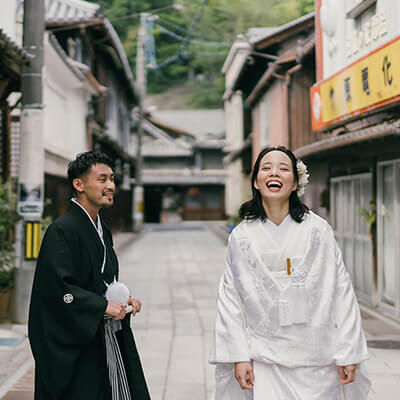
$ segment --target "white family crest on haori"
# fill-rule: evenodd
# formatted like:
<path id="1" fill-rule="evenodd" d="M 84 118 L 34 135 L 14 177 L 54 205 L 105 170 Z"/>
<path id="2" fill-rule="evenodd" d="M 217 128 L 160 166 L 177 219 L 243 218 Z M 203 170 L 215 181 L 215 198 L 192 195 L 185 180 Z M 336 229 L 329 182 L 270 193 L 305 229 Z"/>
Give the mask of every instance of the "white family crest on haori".
<path id="1" fill-rule="evenodd" d="M 63 297 L 64 302 L 67 304 L 68 304 L 72 303 L 74 299 L 72 294 L 70 293 L 66 293 Z"/>
<path id="2" fill-rule="evenodd" d="M 296 165 L 299 179 L 298 184 L 297 192 L 299 196 L 300 196 L 304 195 L 305 191 L 305 189 L 309 181 L 309 174 L 307 168 L 307 167 L 302 160 L 298 159 Z"/>
<path id="3" fill-rule="evenodd" d="M 226 268 L 218 288 L 218 309 L 209 363 L 216 364 L 217 390 L 216 400 L 259 400 L 267 397 L 272 400 L 320 399 L 340 400 L 366 400 L 370 385 L 364 370 L 364 362 L 368 357 L 367 345 L 361 325 L 360 312 L 350 278 L 343 263 L 341 253 L 335 240 L 333 230 L 325 220 L 310 212 L 300 224 L 292 219 L 285 237 L 278 243 L 276 237 L 269 232 L 261 220 L 252 221 L 246 220 L 237 226 L 230 236 Z M 270 389 L 256 378 L 253 397 L 240 388 L 234 377 L 234 362 L 251 362 L 257 366 L 259 376 L 286 376 L 288 380 L 285 390 L 273 392 L 279 383 L 269 385 Z M 357 381 L 342 388 L 336 367 L 357 364 Z M 292 382 L 299 386 L 289 388 Z M 259 398 L 256 393 L 264 393 Z M 316 376 L 316 370 L 322 370 Z M 295 374 L 291 382 L 291 373 Z M 344 389 L 345 397 L 341 394 Z"/>

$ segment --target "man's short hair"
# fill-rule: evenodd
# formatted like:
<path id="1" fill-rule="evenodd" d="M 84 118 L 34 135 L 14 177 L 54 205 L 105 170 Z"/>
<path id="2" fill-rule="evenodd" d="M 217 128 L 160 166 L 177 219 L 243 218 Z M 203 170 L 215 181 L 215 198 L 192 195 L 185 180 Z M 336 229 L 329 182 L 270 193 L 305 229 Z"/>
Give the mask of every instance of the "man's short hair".
<path id="1" fill-rule="evenodd" d="M 80 177 L 88 171 L 93 165 L 98 164 L 103 164 L 107 165 L 111 168 L 113 168 L 112 161 L 110 157 L 106 154 L 98 151 L 89 151 L 77 155 L 75 160 L 71 161 L 68 165 L 68 181 L 74 191 L 73 180 Z"/>

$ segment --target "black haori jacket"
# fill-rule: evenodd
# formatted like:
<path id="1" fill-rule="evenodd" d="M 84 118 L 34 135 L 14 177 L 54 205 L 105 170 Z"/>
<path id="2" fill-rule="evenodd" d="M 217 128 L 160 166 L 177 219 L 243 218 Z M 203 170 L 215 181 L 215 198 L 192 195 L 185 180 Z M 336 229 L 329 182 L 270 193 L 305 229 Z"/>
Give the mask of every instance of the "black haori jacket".
<path id="1" fill-rule="evenodd" d="M 106 356 L 103 318 L 107 303 L 104 295 L 106 288 L 104 281 L 110 283 L 118 273 L 118 260 L 114 252 L 111 231 L 102 223 L 107 256 L 103 275 L 101 271 L 104 253 L 104 248 L 95 228 L 84 211 L 72 201 L 66 212 L 49 227 L 44 237 L 36 268 L 32 291 L 29 315 L 29 338 L 35 362 L 35 400 L 111 400 L 111 395 Z M 132 400 L 149 400 L 150 398 L 130 325 L 130 313 L 122 322 L 122 329 L 116 333 L 128 380 Z"/>

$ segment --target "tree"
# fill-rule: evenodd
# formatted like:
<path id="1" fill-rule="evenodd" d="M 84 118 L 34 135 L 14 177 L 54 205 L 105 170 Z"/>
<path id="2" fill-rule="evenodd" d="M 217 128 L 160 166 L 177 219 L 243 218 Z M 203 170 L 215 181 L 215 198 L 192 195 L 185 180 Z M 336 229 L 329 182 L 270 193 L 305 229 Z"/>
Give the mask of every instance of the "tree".
<path id="1" fill-rule="evenodd" d="M 148 71 L 148 93 L 159 93 L 175 86 L 185 86 L 191 89 L 192 94 L 187 97 L 188 107 L 221 107 L 224 84 L 220 72 L 224 61 L 231 45 L 237 35 L 245 33 L 248 28 L 255 27 L 277 26 L 313 11 L 315 0 L 208 0 L 202 13 L 203 0 L 176 0 L 184 5 L 184 9 L 180 11 L 169 10 L 157 14 L 159 18 L 154 24 L 154 36 L 157 64 L 162 65 L 164 61 L 174 57 L 174 62 L 166 65 L 162 68 Z M 172 0 L 97 0 L 91 0 L 97 3 L 103 3 L 105 15 L 110 19 L 119 34 L 131 66 L 135 68 L 136 49 L 139 18 L 135 17 L 127 19 L 123 17 L 171 5 Z M 194 29 L 190 29 L 197 15 L 198 21 Z M 187 45 L 182 46 L 183 41 L 178 38 L 187 38 Z"/>

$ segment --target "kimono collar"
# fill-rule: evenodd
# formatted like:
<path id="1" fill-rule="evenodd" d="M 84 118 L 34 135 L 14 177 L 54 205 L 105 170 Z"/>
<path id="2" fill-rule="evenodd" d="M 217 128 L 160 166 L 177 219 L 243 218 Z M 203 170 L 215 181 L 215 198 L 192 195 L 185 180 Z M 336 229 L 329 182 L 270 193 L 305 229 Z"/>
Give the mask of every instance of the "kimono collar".
<path id="1" fill-rule="evenodd" d="M 78 202 L 76 198 L 71 198 L 71 202 L 72 202 L 79 206 L 85 213 L 96 230 L 98 234 L 103 245 L 104 247 L 103 229 L 99 213 L 97 216 L 97 227 L 93 220 L 90 216 L 86 209 Z"/>
<path id="2" fill-rule="evenodd" d="M 267 219 L 265 221 L 262 225 L 271 236 L 275 242 L 278 246 L 278 248 L 283 248 L 288 238 L 291 226 L 295 222 L 289 213 L 279 225 L 274 224 L 271 220 Z"/>

